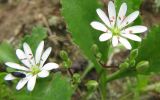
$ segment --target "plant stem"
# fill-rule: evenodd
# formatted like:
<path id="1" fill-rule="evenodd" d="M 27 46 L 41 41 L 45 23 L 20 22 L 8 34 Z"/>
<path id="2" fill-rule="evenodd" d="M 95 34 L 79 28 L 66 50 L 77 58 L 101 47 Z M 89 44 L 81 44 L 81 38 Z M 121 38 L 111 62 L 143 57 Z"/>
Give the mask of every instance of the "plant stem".
<path id="1" fill-rule="evenodd" d="M 115 72 L 109 76 L 108 76 L 106 81 L 109 82 L 122 77 L 126 76 L 130 76 L 135 74 L 136 73 L 135 69 L 134 69 L 131 67 L 129 67 L 129 68 L 121 70 L 119 70 Z"/>
<path id="2" fill-rule="evenodd" d="M 106 70 L 103 70 L 102 68 L 102 70 L 99 81 L 99 87 L 101 95 L 101 100 L 106 100 L 107 96 L 107 77 L 106 79 L 107 74 Z"/>
<path id="3" fill-rule="evenodd" d="M 81 76 L 81 80 L 83 80 L 85 77 L 94 67 L 92 62 L 89 62 L 89 66 L 85 69 Z"/>

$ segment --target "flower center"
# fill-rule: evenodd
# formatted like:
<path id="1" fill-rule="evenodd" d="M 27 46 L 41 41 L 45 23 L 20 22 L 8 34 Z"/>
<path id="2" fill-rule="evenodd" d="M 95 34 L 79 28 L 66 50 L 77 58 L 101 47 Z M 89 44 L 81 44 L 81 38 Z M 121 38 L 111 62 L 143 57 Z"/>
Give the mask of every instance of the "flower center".
<path id="1" fill-rule="evenodd" d="M 116 27 L 112 29 L 112 34 L 115 35 L 119 35 L 120 33 L 120 29 Z"/>
<path id="2" fill-rule="evenodd" d="M 31 69 L 31 73 L 34 75 L 39 73 L 40 71 L 39 67 L 36 65 L 34 66 L 32 66 Z"/>

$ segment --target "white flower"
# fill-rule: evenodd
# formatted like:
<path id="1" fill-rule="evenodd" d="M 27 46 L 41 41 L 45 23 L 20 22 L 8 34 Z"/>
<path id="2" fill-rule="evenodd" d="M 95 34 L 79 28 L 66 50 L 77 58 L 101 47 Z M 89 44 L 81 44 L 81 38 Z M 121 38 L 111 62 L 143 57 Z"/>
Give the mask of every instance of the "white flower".
<path id="1" fill-rule="evenodd" d="M 35 59 L 31 50 L 31 49 L 27 43 L 24 43 L 23 46 L 24 51 L 23 51 L 19 49 L 16 50 L 16 54 L 19 59 L 20 59 L 24 66 L 11 62 L 4 63 L 11 68 L 13 68 L 18 70 L 17 72 L 25 75 L 25 77 L 21 78 L 16 87 L 17 90 L 19 90 L 24 87 L 25 84 L 27 84 L 27 88 L 30 92 L 31 91 L 34 89 L 36 82 L 36 78 L 38 77 L 43 78 L 49 76 L 49 71 L 53 69 L 55 69 L 59 67 L 59 65 L 55 63 L 48 63 L 44 65 L 44 64 L 51 52 L 51 50 L 52 48 L 50 47 L 43 52 L 44 46 L 44 41 L 42 41 L 39 45 L 37 49 L 35 55 Z M 4 79 L 6 80 L 10 80 L 17 79 L 17 77 L 15 77 L 12 73 L 7 75 L 6 75 Z"/>
<path id="2" fill-rule="evenodd" d="M 121 6 L 117 18 L 116 15 L 116 11 L 114 3 L 111 0 L 108 5 L 108 7 L 109 19 L 107 16 L 101 9 L 96 9 L 97 13 L 101 19 L 104 23 L 105 24 L 99 23 L 101 22 L 93 21 L 91 24 L 91 25 L 94 29 L 99 30 L 103 32 L 104 32 L 99 38 L 100 41 L 105 41 L 110 39 L 112 40 L 112 44 L 114 47 L 118 45 L 120 43 L 124 45 L 127 49 L 131 49 L 132 48 L 129 42 L 126 38 L 136 41 L 140 42 L 141 40 L 142 39 L 138 36 L 133 34 L 137 33 L 141 33 L 146 31 L 147 29 L 147 27 L 139 25 L 126 28 L 126 26 L 130 24 L 138 17 L 139 13 L 139 11 L 136 11 L 132 13 L 128 16 L 126 18 L 127 7 L 126 3 L 123 3 Z"/>

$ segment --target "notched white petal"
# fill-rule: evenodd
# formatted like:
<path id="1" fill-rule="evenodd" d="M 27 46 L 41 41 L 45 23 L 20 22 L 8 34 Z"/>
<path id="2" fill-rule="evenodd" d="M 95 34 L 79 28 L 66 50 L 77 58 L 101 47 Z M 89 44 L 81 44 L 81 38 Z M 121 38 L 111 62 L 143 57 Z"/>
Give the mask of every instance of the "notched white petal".
<path id="1" fill-rule="evenodd" d="M 49 63 L 45 64 L 42 68 L 42 70 L 48 70 L 49 71 L 50 70 L 59 68 L 59 65 L 55 63 Z"/>
<path id="2" fill-rule="evenodd" d="M 42 70 L 42 71 L 38 73 L 38 76 L 42 78 L 48 77 L 49 76 L 49 72 L 45 70 Z"/>
<path id="3" fill-rule="evenodd" d="M 123 3 L 120 8 L 117 19 L 117 26 L 119 26 L 125 18 L 127 10 L 127 4 L 125 3 Z"/>
<path id="4" fill-rule="evenodd" d="M 5 63 L 5 65 L 7 65 L 9 67 L 20 70 L 29 71 L 29 69 L 25 67 L 15 63 L 9 62 Z"/>
<path id="5" fill-rule="evenodd" d="M 141 42 L 142 39 L 138 36 L 133 34 L 121 34 L 121 36 L 122 36 L 129 39 L 136 41 Z"/>
<path id="6" fill-rule="evenodd" d="M 130 50 L 131 49 L 132 49 L 131 45 L 127 39 L 120 37 L 119 38 L 120 43 L 124 45 L 126 48 Z"/>
<path id="7" fill-rule="evenodd" d="M 108 30 L 106 27 L 106 26 L 99 22 L 94 21 L 94 22 L 91 23 L 91 25 L 94 29 L 99 30 L 103 32 L 107 32 Z"/>
<path id="8" fill-rule="evenodd" d="M 30 92 L 31 91 L 34 89 L 36 82 L 37 75 L 35 75 L 29 79 L 27 84 L 27 88 Z"/>
<path id="9" fill-rule="evenodd" d="M 118 36 L 113 36 L 112 41 L 113 48 L 114 47 L 118 45 Z"/>
<path id="10" fill-rule="evenodd" d="M 36 49 L 35 59 L 37 65 L 40 61 L 42 54 L 44 46 L 44 41 L 41 41 L 39 45 L 38 46 L 37 51 Z"/>
<path id="11" fill-rule="evenodd" d="M 116 18 L 116 11 L 114 3 L 111 1 L 108 3 L 108 10 L 110 22 L 113 28 L 114 24 L 115 26 Z"/>
<path id="12" fill-rule="evenodd" d="M 121 32 L 124 33 L 142 33 L 146 31 L 147 31 L 147 27 L 146 26 L 142 26 L 138 25 L 140 26 L 136 25 L 138 26 L 133 26 L 125 29 Z"/>
<path id="13" fill-rule="evenodd" d="M 4 79 L 5 80 L 13 80 L 17 78 L 15 77 L 11 74 L 7 74 Z"/>
<path id="14" fill-rule="evenodd" d="M 22 78 L 18 83 L 16 87 L 17 90 L 19 90 L 23 88 L 28 81 L 29 79 L 27 76 L 26 78 Z"/>
<path id="15" fill-rule="evenodd" d="M 103 42 L 103 41 L 107 41 L 107 40 L 111 39 L 112 35 L 111 33 L 104 33 L 100 35 L 99 40 Z"/>
<path id="16" fill-rule="evenodd" d="M 107 16 L 104 11 L 100 10 L 102 9 L 97 9 L 96 11 L 99 16 L 104 23 L 110 28 L 111 28 L 111 25 L 109 20 Z"/>
<path id="17" fill-rule="evenodd" d="M 52 48 L 50 47 L 46 49 L 46 50 L 42 55 L 40 63 L 40 66 L 41 68 L 49 56 L 51 52 Z"/>
<path id="18" fill-rule="evenodd" d="M 31 65 L 23 51 L 19 49 L 17 49 L 16 52 L 17 57 L 19 58 L 24 65 L 30 68 L 31 66 Z"/>
<path id="19" fill-rule="evenodd" d="M 119 27 L 119 28 L 123 28 L 131 23 L 138 17 L 139 13 L 139 11 L 136 11 L 132 13 L 128 16 L 127 16 Z"/>
<path id="20" fill-rule="evenodd" d="M 35 66 L 35 62 L 34 57 L 32 51 L 30 47 L 27 43 L 23 43 L 23 46 L 25 54 L 33 66 L 34 64 Z"/>

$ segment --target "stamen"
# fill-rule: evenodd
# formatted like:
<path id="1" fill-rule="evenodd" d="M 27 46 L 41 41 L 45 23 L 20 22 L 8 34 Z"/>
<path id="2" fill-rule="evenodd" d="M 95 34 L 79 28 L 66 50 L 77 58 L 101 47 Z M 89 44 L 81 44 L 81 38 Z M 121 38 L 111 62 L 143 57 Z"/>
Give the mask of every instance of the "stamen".
<path id="1" fill-rule="evenodd" d="M 118 45 L 120 43 L 119 39 L 120 39 L 119 35 L 117 38 L 118 38 Z"/>
<path id="2" fill-rule="evenodd" d="M 131 30 L 129 30 L 130 35 L 133 31 Z"/>
<path id="3" fill-rule="evenodd" d="M 32 55 L 30 59 L 33 59 L 33 57 Z"/>
<path id="4" fill-rule="evenodd" d="M 112 17 L 113 21 L 115 18 L 113 15 Z"/>
<path id="5" fill-rule="evenodd" d="M 121 17 L 123 18 L 123 20 L 127 17 L 125 16 Z"/>
<path id="6" fill-rule="evenodd" d="M 113 21 L 114 20 L 110 20 L 111 24 Z"/>
<path id="7" fill-rule="evenodd" d="M 27 58 L 22 58 L 24 59 L 19 59 L 22 60 L 27 60 Z"/>

